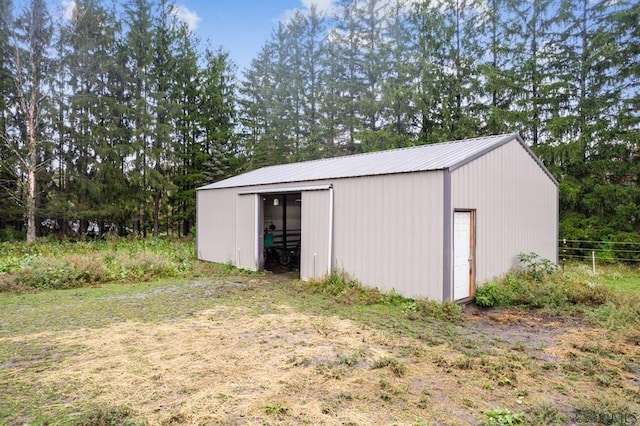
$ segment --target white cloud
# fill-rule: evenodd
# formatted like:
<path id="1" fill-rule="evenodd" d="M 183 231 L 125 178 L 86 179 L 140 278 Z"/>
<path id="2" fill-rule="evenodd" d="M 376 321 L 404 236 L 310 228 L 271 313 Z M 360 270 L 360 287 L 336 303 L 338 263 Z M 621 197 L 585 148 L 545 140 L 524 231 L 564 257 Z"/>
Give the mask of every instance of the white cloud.
<path id="1" fill-rule="evenodd" d="M 194 31 L 197 29 L 199 22 L 203 19 L 198 16 L 196 12 L 189 10 L 186 6 L 178 4 L 174 4 L 172 8 L 172 13 L 176 19 L 186 24 L 190 31 Z"/>
<path id="2" fill-rule="evenodd" d="M 297 12 L 301 12 L 304 14 L 308 13 L 312 6 L 316 6 L 318 13 L 322 14 L 331 15 L 335 12 L 336 8 L 334 3 L 338 0 L 300 0 L 302 4 L 301 7 L 290 9 L 285 10 L 279 20 L 281 22 L 286 23 L 290 21 Z"/>
<path id="3" fill-rule="evenodd" d="M 73 18 L 73 14 L 76 8 L 76 1 L 74 0 L 62 0 L 63 16 L 64 19 L 68 21 L 72 19 Z"/>
<path id="4" fill-rule="evenodd" d="M 335 0 L 300 0 L 306 9 L 311 9 L 312 6 L 315 5 L 318 11 L 322 13 L 331 13 L 334 8 L 334 4 Z"/>
<path id="5" fill-rule="evenodd" d="M 286 10 L 280 19 L 281 22 L 288 22 L 298 10 L 306 13 L 310 10 L 312 6 L 316 6 L 318 12 L 330 16 L 334 16 L 338 11 L 338 0 L 299 0 L 302 4 L 301 7 Z M 399 0 L 401 7 L 406 11 L 410 10 L 414 5 L 419 3 L 424 0 Z M 381 12 L 395 6 L 398 0 L 380 0 L 379 4 Z M 432 4 L 441 4 L 442 0 L 435 0 Z"/>

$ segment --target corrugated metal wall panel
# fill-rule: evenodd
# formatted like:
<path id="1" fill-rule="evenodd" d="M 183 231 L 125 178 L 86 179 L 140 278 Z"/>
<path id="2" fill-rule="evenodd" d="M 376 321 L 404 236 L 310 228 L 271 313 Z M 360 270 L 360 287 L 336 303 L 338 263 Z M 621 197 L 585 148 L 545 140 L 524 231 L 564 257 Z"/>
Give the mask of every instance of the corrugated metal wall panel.
<path id="1" fill-rule="evenodd" d="M 476 209 L 476 282 L 481 283 L 503 274 L 515 265 L 517 254 L 524 252 L 534 252 L 553 261 L 557 260 L 557 245 L 558 225 L 557 221 L 558 199 L 557 187 L 519 143 L 515 140 L 496 149 L 451 173 L 452 209 Z"/>
<path id="2" fill-rule="evenodd" d="M 329 231 L 330 223 L 329 217 L 330 211 L 330 190 L 321 190 L 317 191 L 308 191 L 302 192 L 301 233 L 301 244 L 300 277 L 304 280 L 324 277 L 328 272 Z"/>
<path id="3" fill-rule="evenodd" d="M 208 191 L 200 191 L 196 192 L 197 202 L 197 220 L 196 233 L 197 259 L 223 263 L 235 263 L 235 207 L 236 189 L 220 189 Z"/>
<path id="4" fill-rule="evenodd" d="M 335 209 L 334 214 L 334 255 L 336 268 L 346 271 L 363 284 L 387 291 L 394 289 L 409 297 L 427 297 L 438 300 L 442 299 L 442 279 L 443 173 L 439 171 L 368 177 L 338 180 L 334 182 Z"/>
<path id="5" fill-rule="evenodd" d="M 259 260 L 256 256 L 256 245 L 258 238 L 256 227 L 256 217 L 257 195 L 253 194 L 247 194 L 245 195 L 237 195 L 235 211 L 236 217 L 235 231 L 236 235 L 236 259 L 234 263 L 237 267 L 253 270 L 257 270 Z"/>

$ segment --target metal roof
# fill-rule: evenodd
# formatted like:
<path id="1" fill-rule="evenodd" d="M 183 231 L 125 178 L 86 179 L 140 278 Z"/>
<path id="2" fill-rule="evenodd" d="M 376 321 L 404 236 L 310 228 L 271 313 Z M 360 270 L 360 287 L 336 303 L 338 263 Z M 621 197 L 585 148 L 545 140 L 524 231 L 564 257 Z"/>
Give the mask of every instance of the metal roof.
<path id="1" fill-rule="evenodd" d="M 426 145 L 309 161 L 264 167 L 198 188 L 200 190 L 286 183 L 365 176 L 439 170 L 456 168 L 514 139 L 518 140 L 555 182 L 553 177 L 526 146 L 518 135 L 514 133 Z"/>

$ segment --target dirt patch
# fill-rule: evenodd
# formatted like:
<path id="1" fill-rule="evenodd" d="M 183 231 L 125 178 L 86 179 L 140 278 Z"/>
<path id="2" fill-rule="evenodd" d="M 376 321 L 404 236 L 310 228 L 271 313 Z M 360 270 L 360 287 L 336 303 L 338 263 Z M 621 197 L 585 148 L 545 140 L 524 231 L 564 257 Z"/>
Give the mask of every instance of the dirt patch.
<path id="1" fill-rule="evenodd" d="M 464 333 L 486 339 L 492 346 L 513 347 L 534 351 L 541 355 L 545 348 L 555 346 L 560 336 L 570 333 L 583 333 L 591 328 L 584 323 L 580 314 L 569 316 L 556 316 L 529 310 L 525 311 L 494 309 L 488 309 L 470 305 L 465 307 L 465 320 Z"/>

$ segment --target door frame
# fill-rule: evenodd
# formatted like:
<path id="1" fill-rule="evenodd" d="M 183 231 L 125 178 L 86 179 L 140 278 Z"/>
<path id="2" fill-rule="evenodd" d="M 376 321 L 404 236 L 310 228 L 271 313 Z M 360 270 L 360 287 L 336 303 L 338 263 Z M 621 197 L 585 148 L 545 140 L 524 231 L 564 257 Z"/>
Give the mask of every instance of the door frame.
<path id="1" fill-rule="evenodd" d="M 253 258 L 255 265 L 255 270 L 262 270 L 264 261 L 263 256 L 263 220 L 264 212 L 262 204 L 262 196 L 269 194 L 277 194 L 300 193 L 311 191 L 319 191 L 328 190 L 329 196 L 329 209 L 328 213 L 329 221 L 328 237 L 329 241 L 328 246 L 328 274 L 330 275 L 333 270 L 333 247 L 334 207 L 334 191 L 333 184 L 317 184 L 319 185 L 297 186 L 277 186 L 279 185 L 261 187 L 250 189 L 244 189 L 236 192 L 236 223 L 238 212 L 238 197 L 244 195 L 255 195 L 255 204 L 254 213 L 255 240 Z M 237 240 L 237 228 L 236 230 L 236 242 Z M 236 260 L 239 256 L 236 252 Z"/>
<path id="2" fill-rule="evenodd" d="M 471 300 L 475 296 L 476 284 L 476 250 L 477 244 L 476 217 L 477 213 L 476 209 L 460 208 L 453 209 L 452 234 L 455 235 L 455 213 L 469 213 L 470 226 L 469 257 L 469 296 L 460 299 L 456 299 L 455 290 L 456 285 L 455 280 L 455 244 L 452 245 L 452 254 L 451 271 L 452 281 L 451 292 L 453 301 L 460 302 Z"/>

